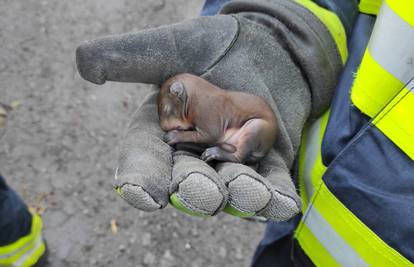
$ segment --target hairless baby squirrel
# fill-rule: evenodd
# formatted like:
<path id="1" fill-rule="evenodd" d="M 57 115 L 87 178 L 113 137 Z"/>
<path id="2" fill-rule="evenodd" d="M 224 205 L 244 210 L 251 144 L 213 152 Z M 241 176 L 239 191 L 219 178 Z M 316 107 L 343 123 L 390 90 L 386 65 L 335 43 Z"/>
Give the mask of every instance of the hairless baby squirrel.
<path id="1" fill-rule="evenodd" d="M 170 145 L 174 145 L 182 143 L 191 143 L 204 148 L 209 147 L 201 154 L 201 159 L 207 162 L 213 160 L 243 163 L 255 163 L 264 157 L 274 143 L 278 129 L 275 114 L 263 98 L 251 94 L 224 90 L 197 76 L 185 73 L 174 76 L 162 84 L 158 99 L 158 110 L 161 129 L 167 132 L 163 139 Z"/>

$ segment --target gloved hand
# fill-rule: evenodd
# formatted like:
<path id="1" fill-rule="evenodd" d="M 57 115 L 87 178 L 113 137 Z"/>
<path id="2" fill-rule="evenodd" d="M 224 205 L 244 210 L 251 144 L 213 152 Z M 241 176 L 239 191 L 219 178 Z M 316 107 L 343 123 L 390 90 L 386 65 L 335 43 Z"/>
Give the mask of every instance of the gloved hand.
<path id="1" fill-rule="evenodd" d="M 301 6 L 289 1 L 280 1 L 272 4 L 235 1 L 225 6 L 220 16 L 202 17 L 177 24 L 121 35 L 102 38 L 82 44 L 76 52 L 78 70 L 83 78 L 97 84 L 102 84 L 106 81 L 137 82 L 159 85 L 172 76 L 184 72 L 196 74 L 224 89 L 243 91 L 260 96 L 266 99 L 276 114 L 280 131 L 273 149 L 255 168 L 235 163 L 219 163 L 214 168 L 188 152 L 174 150 L 163 141 L 164 132 L 160 129 L 157 110 L 157 87 L 152 91 L 134 115 L 122 144 L 116 176 L 116 188 L 123 199 L 138 209 L 152 211 L 165 207 L 169 201 L 179 209 L 191 214 L 210 216 L 224 210 L 236 216 L 249 216 L 258 215 L 274 220 L 287 220 L 300 211 L 301 203 L 289 172 L 299 146 L 302 127 L 309 116 L 317 116 L 328 106 L 341 65 L 338 51 L 328 31 L 314 15 Z"/>

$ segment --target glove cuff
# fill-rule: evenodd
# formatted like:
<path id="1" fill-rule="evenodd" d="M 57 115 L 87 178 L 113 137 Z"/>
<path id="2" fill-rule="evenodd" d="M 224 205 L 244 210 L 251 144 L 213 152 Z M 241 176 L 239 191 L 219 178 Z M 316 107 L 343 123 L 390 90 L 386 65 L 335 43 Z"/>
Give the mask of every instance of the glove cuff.
<path id="1" fill-rule="evenodd" d="M 311 90 L 312 100 L 312 110 L 310 117 L 315 118 L 321 115 L 328 107 L 330 103 L 342 65 L 341 56 L 334 40 L 328 30 L 316 16 L 304 7 L 291 1 L 283 0 L 279 1 L 234 1 L 230 2 L 223 7 L 220 13 L 225 14 L 239 14 L 252 21 L 263 26 L 287 52 L 300 70 Z"/>

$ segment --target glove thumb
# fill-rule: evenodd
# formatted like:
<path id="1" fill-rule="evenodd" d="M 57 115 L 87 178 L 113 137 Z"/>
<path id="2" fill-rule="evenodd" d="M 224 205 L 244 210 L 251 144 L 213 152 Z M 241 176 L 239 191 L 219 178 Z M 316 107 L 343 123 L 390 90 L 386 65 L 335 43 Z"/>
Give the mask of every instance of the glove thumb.
<path id="1" fill-rule="evenodd" d="M 105 37 L 84 43 L 76 49 L 76 60 L 79 73 L 84 79 L 97 84 L 102 84 L 106 81 L 114 81 L 159 84 L 171 76 L 180 73 L 188 72 L 200 75 L 221 58 L 232 44 L 237 35 L 238 25 L 233 16 L 223 15 L 211 17 L 202 17 L 167 26 L 137 32 Z"/>

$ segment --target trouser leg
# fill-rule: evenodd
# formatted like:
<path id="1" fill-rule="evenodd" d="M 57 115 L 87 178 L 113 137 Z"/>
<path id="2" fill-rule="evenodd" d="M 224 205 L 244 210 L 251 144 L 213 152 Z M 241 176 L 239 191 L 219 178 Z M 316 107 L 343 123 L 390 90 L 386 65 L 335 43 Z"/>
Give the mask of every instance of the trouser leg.
<path id="1" fill-rule="evenodd" d="M 42 236 L 42 219 L 37 215 L 32 215 L 23 201 L 6 183 L 3 177 L 0 175 L 0 266 L 43 266 L 46 262 L 47 255 L 46 250 L 46 246 Z"/>
<path id="2" fill-rule="evenodd" d="M 6 183 L 3 177 L 0 174 L 0 247 L 5 246 L 11 244 L 15 242 L 22 237 L 27 235 L 30 233 L 32 221 L 32 216 L 29 211 L 27 207 L 22 200 Z"/>

